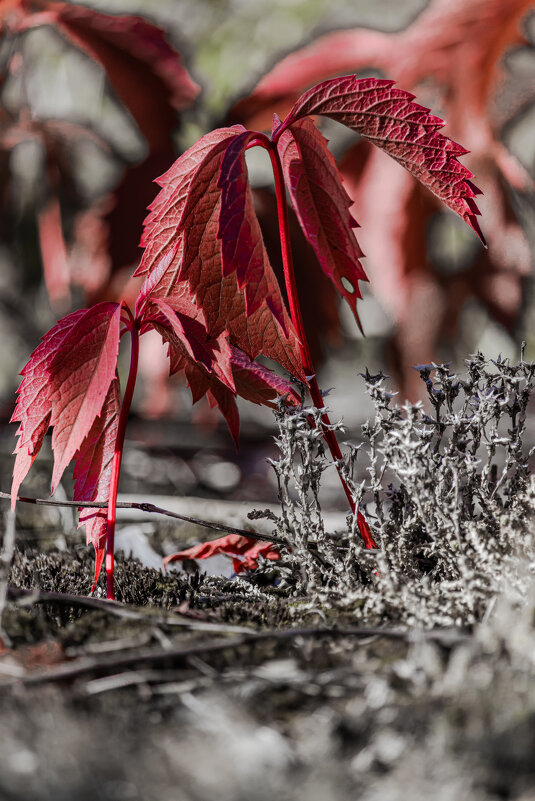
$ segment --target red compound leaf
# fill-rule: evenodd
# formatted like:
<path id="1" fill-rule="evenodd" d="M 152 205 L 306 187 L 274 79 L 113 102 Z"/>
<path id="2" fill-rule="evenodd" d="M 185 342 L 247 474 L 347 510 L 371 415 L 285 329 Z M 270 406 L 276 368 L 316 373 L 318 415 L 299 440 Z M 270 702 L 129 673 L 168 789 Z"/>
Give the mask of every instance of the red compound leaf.
<path id="1" fill-rule="evenodd" d="M 115 449 L 121 400 L 118 377 L 111 384 L 101 413 L 96 419 L 75 456 L 74 477 L 75 481 L 73 497 L 74 501 L 107 501 L 111 482 L 112 462 Z M 107 524 L 107 509 L 80 508 L 79 525 L 85 525 L 87 543 L 93 544 L 96 554 L 94 579 L 92 591 L 94 591 L 100 572 L 105 552 Z"/>
<path id="2" fill-rule="evenodd" d="M 478 235 L 485 245 L 477 220 L 480 213 L 474 198 L 480 191 L 471 181 L 473 174 L 456 159 L 468 151 L 438 131 L 445 124 L 442 119 L 431 114 L 428 109 L 413 102 L 414 95 L 401 89 L 395 88 L 393 81 L 373 78 L 359 79 L 353 75 L 325 81 L 307 92 L 299 99 L 274 135 L 275 139 L 299 119 L 311 115 L 325 115 L 345 125 L 368 139 L 391 156 L 460 216 Z"/>
<path id="3" fill-rule="evenodd" d="M 334 159 L 327 147 L 327 142 L 310 119 L 302 119 L 284 130 L 276 142 L 283 167 L 285 179 L 300 225 L 308 241 L 312 246 L 324 271 L 347 301 L 360 325 L 356 307 L 357 299 L 361 297 L 358 282 L 367 278 L 360 261 L 363 254 L 354 235 L 354 229 L 357 225 L 349 210 L 353 202 L 343 187 Z M 280 121 L 275 114 L 274 126 L 280 126 Z"/>
<path id="4" fill-rule="evenodd" d="M 43 339 L 22 372 L 23 377 L 16 408 L 11 421 L 20 421 L 12 488 L 12 503 L 16 498 L 18 489 L 40 448 L 48 427 L 53 425 L 52 447 L 54 454 L 54 467 L 52 485 L 54 491 L 66 467 L 82 446 L 96 419 L 101 414 L 116 373 L 116 362 L 119 344 L 121 305 L 113 303 L 102 303 L 90 309 L 75 312 L 60 321 Z"/>
<path id="5" fill-rule="evenodd" d="M 222 242 L 219 237 L 222 189 L 219 185 L 222 163 L 227 147 L 243 133 L 241 125 L 208 133 L 177 160 L 168 172 L 157 181 L 163 188 L 150 208 L 142 241 L 145 251 L 136 275 L 149 275 L 151 284 L 147 294 L 164 299 L 172 308 L 185 292 L 185 283 L 194 294 L 196 304 L 202 311 L 208 332 L 216 338 L 225 330 L 231 342 L 253 358 L 261 353 L 277 361 L 291 373 L 304 380 L 296 335 L 283 304 L 278 283 L 267 258 L 254 212 L 246 200 L 246 205 L 255 256 L 262 258 L 263 272 L 256 270 L 252 279 L 247 281 L 247 290 L 241 289 L 236 271 L 224 275 Z"/>

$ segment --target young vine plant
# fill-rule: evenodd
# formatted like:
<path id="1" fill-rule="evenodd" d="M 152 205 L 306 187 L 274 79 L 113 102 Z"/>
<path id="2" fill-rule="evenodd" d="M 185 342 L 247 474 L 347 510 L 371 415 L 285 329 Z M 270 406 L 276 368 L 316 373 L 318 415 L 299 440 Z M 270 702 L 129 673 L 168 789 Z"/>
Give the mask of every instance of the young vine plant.
<path id="1" fill-rule="evenodd" d="M 254 360 L 261 354 L 274 360 L 308 388 L 334 462 L 340 464 L 341 452 L 324 406 L 303 327 L 295 283 L 288 229 L 287 190 L 301 226 L 322 267 L 351 308 L 358 324 L 359 282 L 367 280 L 354 230 L 358 225 L 349 212 L 351 204 L 327 144 L 311 117 L 327 116 L 349 127 L 389 154 L 467 222 L 485 244 L 477 221 L 476 188 L 470 171 L 457 160 L 468 151 L 438 131 L 445 123 L 412 100 L 414 95 L 395 87 L 392 80 L 346 76 L 325 81 L 301 95 L 283 122 L 275 114 L 271 136 L 236 125 L 211 131 L 184 153 L 158 181 L 161 190 L 149 208 L 141 244 L 145 251 L 135 274 L 145 278 L 133 311 L 123 303 L 104 302 L 64 317 L 44 337 L 23 370 L 13 420 L 19 423 L 12 488 L 12 505 L 48 431 L 52 426 L 53 493 L 67 466 L 74 460 L 74 501 L 108 500 L 107 509 L 80 509 L 80 521 L 96 551 L 94 590 L 106 555 L 107 598 L 114 599 L 114 539 L 118 482 L 126 428 L 137 373 L 139 337 L 154 328 L 167 344 L 171 374 L 184 372 L 195 402 L 204 396 L 223 413 L 235 442 L 240 428 L 235 396 L 271 406 L 281 396 L 292 406 L 301 403 L 295 381 L 284 379 Z M 247 149 L 261 147 L 269 153 L 274 175 L 287 305 L 268 259 L 253 206 L 245 158 Z M 117 370 L 119 343 L 125 333 L 131 340 L 130 370 L 122 401 Z M 340 478 L 366 548 L 376 547 L 371 532 L 340 470 Z"/>

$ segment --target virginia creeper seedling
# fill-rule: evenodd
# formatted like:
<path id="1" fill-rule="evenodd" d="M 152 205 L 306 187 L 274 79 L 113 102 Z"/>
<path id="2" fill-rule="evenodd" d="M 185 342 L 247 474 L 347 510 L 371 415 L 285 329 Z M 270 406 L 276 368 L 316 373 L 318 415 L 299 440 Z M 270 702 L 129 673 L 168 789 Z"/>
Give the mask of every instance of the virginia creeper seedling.
<path id="1" fill-rule="evenodd" d="M 358 322 L 359 282 L 367 280 L 349 209 L 352 203 L 342 184 L 334 160 L 310 116 L 324 115 L 338 121 L 370 140 L 400 163 L 469 224 L 481 236 L 472 173 L 456 159 L 467 151 L 438 131 L 444 122 L 413 101 L 413 95 L 394 87 L 393 81 L 349 76 L 325 81 L 302 95 L 282 122 L 275 115 L 271 137 L 238 125 L 216 130 L 202 137 L 158 180 L 161 190 L 150 207 L 141 244 L 145 250 L 136 274 L 145 277 L 134 312 L 124 303 L 105 302 L 68 315 L 48 332 L 25 366 L 13 420 L 20 422 L 12 488 L 12 503 L 51 426 L 54 457 L 52 492 L 56 488 L 67 465 L 74 459 L 74 500 L 85 501 L 108 498 L 108 512 L 83 510 L 79 518 L 96 550 L 95 585 L 106 553 L 107 597 L 114 598 L 114 538 L 117 489 L 126 426 L 136 378 L 139 336 L 154 328 L 168 345 L 171 373 L 184 372 L 195 402 L 203 396 L 220 409 L 236 442 L 240 428 L 235 396 L 270 405 L 277 396 L 286 396 L 288 403 L 298 404 L 299 394 L 291 383 L 254 361 L 259 354 L 272 358 L 308 388 L 315 407 L 324 408 L 302 323 L 289 242 L 286 189 L 300 224 L 323 269 L 350 306 Z M 288 309 L 268 259 L 253 206 L 244 153 L 256 145 L 267 150 L 273 167 Z M 127 386 L 121 403 L 116 363 L 121 336 L 128 333 L 131 339 L 131 363 Z M 340 477 L 367 549 L 376 545 L 340 471 Z M 321 414 L 324 436 L 336 464 L 342 457 L 325 412 Z"/>

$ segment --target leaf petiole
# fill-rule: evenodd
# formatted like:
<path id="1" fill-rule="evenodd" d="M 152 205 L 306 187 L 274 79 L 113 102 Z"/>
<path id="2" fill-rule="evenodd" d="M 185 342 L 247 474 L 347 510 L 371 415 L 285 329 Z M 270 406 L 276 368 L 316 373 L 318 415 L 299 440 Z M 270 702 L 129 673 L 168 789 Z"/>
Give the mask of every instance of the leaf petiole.
<path id="1" fill-rule="evenodd" d="M 139 352 L 139 326 L 128 307 L 123 303 L 123 310 L 126 314 L 127 319 L 123 321 L 130 332 L 131 338 L 131 353 L 129 373 L 126 388 L 122 402 L 114 451 L 108 502 L 106 544 L 106 584 L 108 600 L 115 600 L 114 579 L 114 543 L 118 486 L 126 428 L 135 386 L 137 375 Z"/>
<path id="2" fill-rule="evenodd" d="M 249 142 L 246 149 L 256 146 L 263 147 L 269 153 L 274 175 L 277 204 L 278 220 L 283 265 L 290 315 L 298 336 L 301 359 L 304 371 L 307 377 L 310 395 L 314 405 L 320 411 L 324 408 L 323 397 L 317 381 L 303 323 L 295 278 L 290 239 L 287 202 L 282 164 L 275 143 L 263 134 L 260 134 Z M 359 531 L 367 549 L 372 549 L 377 547 L 364 516 L 356 508 L 352 494 L 338 464 L 343 457 L 327 412 L 323 411 L 321 417 L 323 436 L 328 446 L 335 464 L 343 488 L 353 514 L 357 513 Z"/>

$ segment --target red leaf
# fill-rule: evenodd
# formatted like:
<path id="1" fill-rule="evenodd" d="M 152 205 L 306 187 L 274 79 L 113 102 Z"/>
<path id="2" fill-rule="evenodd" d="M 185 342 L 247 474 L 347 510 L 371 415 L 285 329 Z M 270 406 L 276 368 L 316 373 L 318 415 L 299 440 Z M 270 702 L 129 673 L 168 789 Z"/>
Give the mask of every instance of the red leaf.
<path id="1" fill-rule="evenodd" d="M 171 356 L 171 373 L 177 372 L 188 359 L 204 368 L 208 374 L 212 373 L 234 393 L 235 389 L 230 363 L 231 349 L 223 332 L 216 338 L 210 337 L 200 318 L 184 313 L 184 299 L 181 298 L 180 310 L 175 310 L 161 298 L 154 298 L 153 302 L 164 316 L 167 325 L 175 335 L 172 342 L 172 346 L 175 350 L 179 347 L 182 352 Z"/>
<path id="2" fill-rule="evenodd" d="M 53 493 L 64 470 L 81 446 L 103 408 L 111 384 L 115 376 L 120 333 L 121 305 L 113 303 L 102 303 L 90 309 L 75 312 L 63 319 L 44 337 L 43 341 L 33 353 L 22 372 L 23 377 L 12 421 L 20 421 L 12 488 L 12 504 L 15 500 L 19 487 L 41 446 L 48 426 L 53 426 L 52 447 L 54 454 L 54 468 L 52 480 Z"/>
<path id="3" fill-rule="evenodd" d="M 106 399 L 100 414 L 95 420 L 74 458 L 75 464 L 73 476 L 75 481 L 73 497 L 74 501 L 104 501 L 108 500 L 121 400 L 118 378 L 116 376 L 110 385 Z M 87 542 L 94 544 L 96 556 L 93 592 L 99 576 L 105 552 L 107 525 L 107 509 L 80 508 L 79 526 L 85 525 Z"/>
<path id="4" fill-rule="evenodd" d="M 38 221 L 39 239 L 45 282 L 48 295 L 53 306 L 60 303 L 70 305 L 70 293 L 69 289 L 70 279 L 70 273 L 65 242 L 63 237 L 60 205 L 57 196 L 53 195 L 38 213 Z"/>
<path id="5" fill-rule="evenodd" d="M 111 383 L 115 377 L 120 335 L 121 304 L 101 303 L 87 310 L 66 337 L 51 363 L 48 379 L 53 384 L 54 390 L 51 399 L 52 414 L 50 423 L 53 427 L 52 446 L 55 458 L 52 480 L 52 492 L 54 492 L 63 472 L 81 445 L 102 409 Z"/>
<path id="6" fill-rule="evenodd" d="M 263 243 L 260 227 L 254 211 L 245 158 L 245 149 L 248 143 L 256 138 L 257 134 L 246 131 L 230 141 L 226 148 L 221 164 L 218 182 L 218 187 L 221 191 L 221 206 L 218 235 L 222 243 L 222 272 L 225 277 L 235 272 L 239 289 L 244 289 L 247 316 L 251 315 L 266 303 L 283 330 L 287 335 L 282 298 L 279 291 L 273 291 L 270 285 L 271 269 Z"/>
<path id="7" fill-rule="evenodd" d="M 48 24 L 54 26 L 74 44 L 103 66 L 112 85 L 124 104 L 129 110 L 152 149 L 168 145 L 169 137 L 176 124 L 175 111 L 190 106 L 200 90 L 181 63 L 180 56 L 168 42 L 163 30 L 140 16 L 114 15 L 104 14 L 83 6 L 60 2 L 42 2 L 40 13 L 28 14 L 19 27 L 25 28 Z"/>
<path id="8" fill-rule="evenodd" d="M 245 353 L 228 344 L 224 332 L 217 339 L 210 336 L 203 325 L 202 313 L 195 319 L 186 313 L 191 300 L 186 295 L 175 299 L 180 311 L 176 311 L 160 298 L 152 299 L 147 296 L 143 310 L 145 325 L 155 327 L 169 346 L 170 373 L 184 372 L 192 394 L 193 404 L 206 395 L 211 407 L 217 406 L 225 418 L 236 445 L 238 447 L 239 417 L 235 399 L 236 393 L 255 403 L 271 406 L 277 396 L 287 395 L 290 403 L 299 403 L 299 397 L 290 383 L 248 357 Z"/>
<path id="9" fill-rule="evenodd" d="M 35 349 L 26 365 L 21 372 L 23 379 L 19 387 L 17 403 L 10 422 L 21 422 L 17 432 L 18 442 L 14 452 L 16 456 L 13 474 L 12 491 L 12 506 L 14 506 L 20 485 L 28 472 L 41 447 L 50 424 L 51 410 L 51 396 L 55 388 L 49 379 L 51 364 L 71 330 L 84 315 L 85 309 L 74 312 L 61 320 L 44 336 L 40 345 Z"/>
<path id="10" fill-rule="evenodd" d="M 258 362 L 250 359 L 244 352 L 232 346 L 231 365 L 237 394 L 245 399 L 260 405 L 265 405 L 276 408 L 275 398 L 287 395 L 288 404 L 297 405 L 302 401 L 292 384 Z"/>
<path id="11" fill-rule="evenodd" d="M 288 127 L 278 139 L 277 146 L 282 163 L 287 187 L 303 232 L 312 246 L 325 273 L 333 282 L 342 296 L 347 300 L 360 326 L 357 310 L 357 299 L 361 297 L 358 282 L 367 278 L 359 259 L 363 256 L 353 231 L 357 225 L 349 211 L 352 201 L 342 185 L 334 159 L 327 147 L 327 140 L 321 135 L 311 120 L 304 119 Z M 278 127 L 280 121 L 275 114 L 274 127 Z"/>
<path id="12" fill-rule="evenodd" d="M 258 566 L 258 559 L 262 557 L 269 560 L 280 560 L 280 554 L 277 548 L 270 542 L 259 541 L 255 539 L 235 534 L 230 534 L 212 541 L 200 544 L 168 556 L 163 559 L 164 571 L 171 562 L 187 559 L 207 559 L 219 554 L 227 554 L 233 557 L 233 569 L 236 574 L 249 570 L 255 570 Z"/>
<path id="13" fill-rule="evenodd" d="M 227 146 L 244 131 L 240 126 L 215 131 L 203 137 L 174 163 L 169 171 L 157 181 L 163 188 L 152 205 L 146 221 L 142 244 L 146 249 L 136 275 L 156 275 L 152 280 L 150 295 L 164 299 L 174 308 L 176 298 L 184 296 L 183 282 L 187 282 L 203 315 L 210 334 L 216 337 L 226 331 L 231 341 L 253 358 L 261 353 L 274 359 L 296 376 L 304 380 L 296 335 L 280 298 L 280 289 L 266 256 L 261 238 L 257 242 L 264 259 L 264 271 L 259 286 L 250 285 L 247 290 L 254 299 L 260 291 L 265 298 L 255 311 L 248 315 L 244 290 L 240 291 L 235 273 L 223 276 L 222 244 L 218 237 L 221 202 L 221 189 L 218 185 L 221 165 Z M 282 308 L 283 327 L 274 318 L 272 309 Z"/>
<path id="14" fill-rule="evenodd" d="M 236 348 L 232 347 L 232 370 L 237 394 L 245 399 L 260 405 L 266 405 L 273 408 L 275 399 L 281 396 L 287 396 L 287 402 L 296 406 L 300 401 L 299 397 L 291 384 L 278 376 L 274 372 L 254 361 L 241 351 Z M 214 379 L 213 375 L 208 376 L 208 380 L 198 373 L 194 373 L 186 367 L 186 375 L 191 388 L 195 386 L 197 392 L 205 391 L 210 404 L 213 408 L 217 406 L 225 418 L 236 445 L 238 448 L 239 422 L 239 417 L 234 395 L 225 385 Z"/>
<path id="15" fill-rule="evenodd" d="M 485 244 L 476 217 L 480 212 L 473 198 L 481 192 L 471 181 L 473 174 L 457 160 L 457 156 L 465 154 L 467 150 L 437 131 L 444 125 L 443 120 L 429 113 L 428 109 L 412 102 L 414 95 L 394 87 L 394 81 L 371 78 L 358 80 L 354 75 L 325 81 L 307 92 L 299 99 L 284 122 L 274 134 L 275 138 L 300 118 L 316 114 L 324 115 L 344 124 L 374 143 L 402 165 L 447 205 L 463 218 Z"/>

